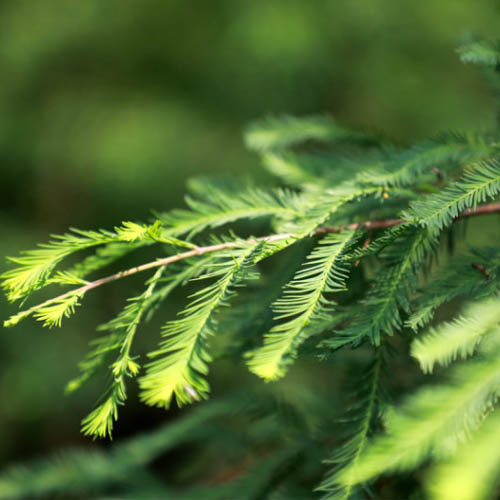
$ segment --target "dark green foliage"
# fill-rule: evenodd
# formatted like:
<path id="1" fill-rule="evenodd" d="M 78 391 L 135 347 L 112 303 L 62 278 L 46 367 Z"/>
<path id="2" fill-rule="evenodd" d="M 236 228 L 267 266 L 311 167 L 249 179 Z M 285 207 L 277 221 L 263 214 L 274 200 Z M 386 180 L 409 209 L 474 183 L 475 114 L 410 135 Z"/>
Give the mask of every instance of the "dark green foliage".
<path id="1" fill-rule="evenodd" d="M 493 496 L 500 458 L 489 442 L 499 439 L 496 404 L 500 391 L 500 249 L 491 243 L 448 257 L 443 243 L 463 220 L 500 212 L 500 153 L 498 129 L 479 133 L 449 133 L 403 148 L 374 134 L 347 130 L 326 116 L 298 118 L 283 116 L 252 124 L 246 132 L 246 144 L 261 155 L 264 165 L 286 188 L 241 188 L 219 183 L 194 183 L 185 209 L 158 215 L 149 225 L 125 222 L 113 231 L 73 231 L 10 261 L 17 265 L 4 273 L 3 287 L 10 301 L 27 300 L 45 286 L 64 287 L 62 294 L 26 308 L 5 322 L 10 327 L 31 315 L 49 327 L 61 325 L 92 290 L 143 271 L 152 272 L 142 293 L 131 299 L 121 313 L 99 328 L 101 332 L 81 366 L 81 375 L 67 386 L 72 392 L 107 366 L 111 380 L 100 403 L 82 422 L 83 432 L 94 437 L 110 436 L 120 407 L 126 400 L 126 380 L 139 376 L 140 398 L 148 405 L 168 408 L 174 399 L 179 407 L 209 398 L 209 369 L 218 357 L 248 365 L 249 371 L 268 382 L 283 378 L 295 363 L 313 358 L 337 362 L 349 384 L 332 382 L 332 395 L 309 393 L 293 401 L 260 394 L 208 401 L 168 427 L 117 446 L 109 453 L 68 452 L 59 458 L 8 471 L 0 478 L 1 498 L 28 498 L 59 494 L 91 498 L 286 499 L 322 498 L 327 499 L 388 498 L 378 475 L 389 474 L 389 495 L 398 491 L 399 472 L 429 466 L 431 480 L 402 482 L 408 499 L 428 492 L 436 500 L 484 500 Z M 193 459 L 190 490 L 181 492 L 152 475 L 146 465 L 163 452 L 185 442 L 197 444 L 206 473 L 200 473 L 197 460 Z M 158 346 L 146 353 L 134 352 L 133 343 L 145 321 L 158 312 L 171 291 L 188 283 L 196 288 L 177 317 L 167 319 Z M 85 278 L 134 250 L 155 245 L 162 249 L 161 257 L 133 268 L 90 281 Z M 421 388 L 393 407 L 388 398 L 390 388 L 398 401 L 404 391 L 421 383 L 411 360 L 416 359 L 424 373 L 460 361 L 434 385 Z M 211 479 L 212 441 L 235 456 L 241 468 L 224 480 Z M 480 42 L 462 48 L 461 59 L 498 69 L 498 45 Z M 470 302 L 461 313 L 412 341 L 411 336 L 432 321 L 435 313 L 460 296 Z M 66 257 L 98 246 L 94 254 L 65 269 L 60 267 Z M 484 470 L 467 457 L 471 452 L 489 462 Z M 342 419 L 331 399 L 348 401 Z M 390 355 L 396 345 L 412 355 Z M 449 475 L 458 471 L 462 475 L 456 487 Z M 239 237 L 234 231 L 246 231 L 257 236 Z M 498 223 L 497 215 L 488 215 L 490 224 Z"/>
<path id="2" fill-rule="evenodd" d="M 348 410 L 339 424 L 344 426 L 343 443 L 339 443 L 335 449 L 331 458 L 326 461 L 332 467 L 318 489 L 327 493 L 327 498 L 333 500 L 365 498 L 363 485 L 353 480 L 342 480 L 342 472 L 347 465 L 356 463 L 365 449 L 371 436 L 376 432 L 380 431 L 382 414 L 389 398 L 384 392 L 381 380 L 385 368 L 384 347 L 378 347 L 374 354 L 375 358 L 369 368 L 360 379 L 354 392 L 355 401 Z"/>

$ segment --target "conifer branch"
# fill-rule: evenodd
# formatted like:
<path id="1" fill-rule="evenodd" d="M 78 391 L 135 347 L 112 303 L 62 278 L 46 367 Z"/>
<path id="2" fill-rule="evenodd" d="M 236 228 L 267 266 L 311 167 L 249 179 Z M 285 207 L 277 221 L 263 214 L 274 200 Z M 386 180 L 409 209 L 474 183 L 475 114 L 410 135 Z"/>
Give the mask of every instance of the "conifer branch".
<path id="1" fill-rule="evenodd" d="M 446 132 L 407 147 L 373 133 L 350 131 L 326 116 L 296 117 L 283 116 L 250 125 L 246 134 L 246 144 L 260 155 L 264 166 L 284 187 L 261 187 L 225 179 L 189 181 L 185 207 L 157 215 L 151 225 L 127 221 L 112 230 L 84 231 L 75 229 L 8 260 L 15 265 L 0 276 L 8 301 L 23 301 L 49 285 L 65 286 L 60 295 L 20 311 L 3 324 L 10 327 L 30 315 L 50 329 L 74 313 L 88 291 L 144 271 L 152 272 L 141 293 L 131 298 L 117 316 L 97 329 L 106 332 L 90 341 L 90 352 L 79 365 L 80 375 L 66 386 L 70 393 L 108 366 L 110 379 L 99 405 L 82 422 L 82 432 L 95 438 L 109 436 L 127 395 L 127 380 L 137 377 L 142 402 L 164 408 L 197 402 L 209 397 L 209 368 L 214 361 L 244 357 L 251 372 L 270 382 L 284 376 L 294 360 L 313 355 L 325 360 L 335 351 L 335 363 L 320 373 L 331 376 L 333 392 L 309 376 L 312 385 L 288 383 L 285 390 L 240 391 L 224 402 L 208 403 L 159 432 L 134 439 L 110 454 L 71 453 L 56 460 L 0 473 L 0 498 L 24 498 L 117 495 L 124 499 L 261 498 L 311 498 L 312 479 L 324 474 L 318 457 L 330 456 L 330 470 L 317 490 L 325 493 L 324 500 L 356 500 L 377 495 L 373 482 L 378 475 L 414 469 L 425 462 L 431 469 L 426 488 L 434 500 L 484 500 L 494 497 L 499 477 L 500 402 L 500 247 L 495 239 L 482 234 L 468 252 L 460 251 L 441 265 L 442 240 L 448 238 L 450 254 L 461 231 L 451 227 L 454 222 L 481 215 L 500 213 L 500 146 L 498 129 L 474 133 Z M 197 448 L 209 441 L 198 456 L 209 465 L 208 475 L 195 479 L 187 492 L 164 485 L 144 467 L 159 454 L 179 444 L 195 443 Z M 418 390 L 401 404 L 389 405 L 382 377 L 389 376 L 391 389 L 405 392 L 420 381 L 393 358 L 402 354 L 408 328 L 419 334 L 445 303 L 449 314 L 457 297 L 470 301 L 463 314 L 435 326 L 412 342 L 410 352 L 425 373 L 446 369 L 450 376 Z M 137 335 L 173 291 L 189 283 L 187 304 L 175 317 L 168 317 L 155 348 L 131 352 Z M 460 50 L 461 60 L 483 66 L 500 98 L 500 42 L 472 42 Z M 155 259 L 107 276 L 95 274 L 135 250 L 156 244 L 166 250 Z M 418 475 L 408 483 L 376 484 L 384 498 L 420 498 Z M 266 221 L 260 236 L 238 237 L 232 230 L 218 238 L 219 228 L 237 224 L 238 231 L 244 222 Z M 228 451 L 231 461 L 214 470 L 209 462 L 214 453 Z M 332 411 L 344 401 L 351 403 L 341 420 L 332 421 Z M 359 365 L 368 349 L 375 355 L 370 365 Z M 286 254 L 279 265 L 269 258 L 286 249 Z M 345 390 L 354 374 L 358 375 L 351 395 Z M 243 227 L 247 235 L 255 234 L 253 225 Z M 299 378 L 309 369 L 304 363 L 299 369 Z M 246 423 L 244 431 L 237 428 L 242 416 Z M 387 337 L 400 334 L 394 345 Z"/>
<path id="2" fill-rule="evenodd" d="M 236 248 L 248 243 L 263 242 L 271 242 L 298 237 L 292 233 L 280 233 L 273 235 L 237 241 L 232 241 L 194 248 L 190 250 L 157 260 L 148 262 L 113 274 L 87 283 L 82 286 L 50 299 L 18 313 L 4 322 L 5 327 L 15 326 L 20 321 L 41 309 L 77 296 L 81 298 L 86 292 L 106 284 L 135 274 L 144 271 L 167 265 L 204 254 L 217 252 L 232 248 Z M 389 219 L 371 220 L 346 225 L 330 226 L 321 226 L 314 231 L 313 236 L 321 236 L 326 234 L 337 233 L 346 230 L 363 230 L 384 229 L 404 224 L 405 219 L 387 218 Z M 500 202 L 481 205 L 474 209 L 470 208 L 463 211 L 454 218 L 453 222 L 474 216 L 500 213 Z"/>

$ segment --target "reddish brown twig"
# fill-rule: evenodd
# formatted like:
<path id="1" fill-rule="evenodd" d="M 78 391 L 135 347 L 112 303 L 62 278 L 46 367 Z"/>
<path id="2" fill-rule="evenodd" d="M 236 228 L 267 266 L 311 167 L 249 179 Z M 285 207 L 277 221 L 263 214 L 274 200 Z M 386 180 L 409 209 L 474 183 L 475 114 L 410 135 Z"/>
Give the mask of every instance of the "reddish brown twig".
<path id="1" fill-rule="evenodd" d="M 337 233 L 343 230 L 368 229 L 382 229 L 400 225 L 406 222 L 404 219 L 381 219 L 349 224 L 348 225 L 330 226 L 326 226 L 318 228 L 315 233 L 317 235 L 332 233 Z M 487 214 L 500 213 L 500 202 L 477 206 L 476 209 L 466 209 L 453 220 L 456 221 L 474 216 Z"/>
<path id="2" fill-rule="evenodd" d="M 471 265 L 472 265 L 472 267 L 476 269 L 484 275 L 487 280 L 489 280 L 491 279 L 491 275 L 490 274 L 482 264 L 473 262 Z"/>

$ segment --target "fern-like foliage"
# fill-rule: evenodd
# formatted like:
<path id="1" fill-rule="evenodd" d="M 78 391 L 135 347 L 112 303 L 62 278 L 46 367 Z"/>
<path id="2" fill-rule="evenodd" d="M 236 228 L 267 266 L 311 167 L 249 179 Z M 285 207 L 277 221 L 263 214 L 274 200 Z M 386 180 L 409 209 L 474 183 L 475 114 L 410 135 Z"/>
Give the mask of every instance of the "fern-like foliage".
<path id="1" fill-rule="evenodd" d="M 116 234 L 105 231 L 101 232 L 72 230 L 74 232 L 61 236 L 55 236 L 52 242 L 42 245 L 38 249 L 25 252 L 20 256 L 15 258 L 9 258 L 9 261 L 19 266 L 6 272 L 2 276 L 3 280 L 2 286 L 9 300 L 14 301 L 24 297 L 46 285 L 54 268 L 66 257 L 75 252 L 94 246 L 110 243 L 120 239 Z"/>
<path id="2" fill-rule="evenodd" d="M 117 418 L 118 406 L 123 404 L 126 399 L 126 387 L 125 383 L 126 377 L 134 377 L 138 374 L 140 367 L 131 353 L 132 345 L 137 328 L 143 316 L 152 305 L 157 298 L 154 293 L 155 288 L 166 268 L 160 267 L 148 282 L 147 287 L 143 294 L 133 299 L 129 305 L 113 320 L 101 327 L 101 329 L 116 332 L 111 338 L 116 349 L 120 348 L 118 356 L 111 366 L 112 382 L 108 392 L 110 396 L 82 421 L 82 429 L 84 433 L 94 436 L 104 437 L 111 434 L 113 422 Z M 107 353 L 111 350 L 108 346 Z M 95 362 L 92 367 L 96 366 Z"/>
<path id="3" fill-rule="evenodd" d="M 386 249 L 381 255 L 385 262 L 382 268 L 374 275 L 372 287 L 366 295 L 359 308 L 354 308 L 351 323 L 342 330 L 338 336 L 328 340 L 324 345 L 336 348 L 349 343 L 357 344 L 367 337 L 376 345 L 380 345 L 382 334 L 392 335 L 403 327 L 402 313 L 409 313 L 411 298 L 416 289 L 418 273 L 435 248 L 438 234 L 433 230 L 423 230 L 407 227 L 393 231 L 397 236 L 392 245 Z"/>
<path id="4" fill-rule="evenodd" d="M 498 288 L 498 279 L 500 275 L 500 252 L 498 248 L 492 247 L 484 247 L 480 249 L 474 248 L 467 254 L 450 258 L 445 268 L 440 268 L 433 278 L 420 292 L 420 297 L 414 302 L 413 311 L 405 324 L 416 332 L 432 320 L 437 309 L 458 296 L 473 297 L 491 296 Z"/>
<path id="5" fill-rule="evenodd" d="M 458 49 L 458 52 L 462 61 L 466 63 L 472 63 L 484 66 L 490 66 L 495 67 L 500 64 L 500 43 L 496 41 L 479 40 L 481 41 L 475 41 L 464 45 Z"/>
<path id="6" fill-rule="evenodd" d="M 441 134 L 436 138 L 414 146 L 408 150 L 398 151 L 388 151 L 379 166 L 365 172 L 358 174 L 365 182 L 369 180 L 376 184 L 391 186 L 410 185 L 420 174 L 439 171 L 441 175 L 460 166 L 464 166 L 471 162 L 488 158 L 494 152 L 494 145 L 480 136 L 454 133 Z"/>
<path id="7" fill-rule="evenodd" d="M 263 166 L 273 175 L 283 180 L 290 185 L 305 190 L 322 191 L 326 186 L 333 187 L 342 182 L 353 178 L 353 173 L 361 164 L 350 158 L 341 156 L 334 158 L 329 155 L 324 155 L 316 153 L 298 153 L 289 151 L 279 152 L 272 151 L 262 154 L 262 160 Z"/>
<path id="8" fill-rule="evenodd" d="M 242 219 L 250 219 L 268 216 L 269 217 L 287 218 L 296 216 L 300 216 L 300 204 L 298 198 L 293 192 L 279 189 L 272 191 L 267 191 L 254 188 L 238 192 L 217 188 L 209 184 L 204 186 L 203 197 L 186 197 L 186 202 L 190 210 L 175 210 L 170 213 L 160 214 L 159 218 L 164 226 L 164 233 L 170 236 L 188 235 L 188 239 L 206 229 L 211 229 Z"/>
<path id="9" fill-rule="evenodd" d="M 430 498 L 440 500 L 487 500 L 498 484 L 498 469 L 500 465 L 500 457 L 496 439 L 491 439 L 500 433 L 500 415 L 497 410 L 488 417 L 484 425 L 473 435 L 473 439 L 458 450 L 457 454 L 447 460 L 435 469 L 426 484 Z"/>
<path id="10" fill-rule="evenodd" d="M 435 500 L 494 498 L 500 466 L 497 400 L 500 394 L 500 255 L 496 232 L 484 239 L 480 234 L 497 226 L 500 209 L 500 146 L 498 129 L 445 133 L 405 146 L 372 133 L 351 131 L 327 116 L 292 117 L 281 116 L 250 124 L 244 139 L 280 187 L 206 181 L 191 182 L 185 208 L 158 214 L 148 223 L 126 221 L 111 230 L 71 231 L 38 248 L 9 259 L 11 267 L 2 274 L 2 286 L 9 301 L 21 303 L 21 309 L 3 322 L 9 328 L 30 317 L 49 327 L 59 327 L 84 306 L 87 295 L 138 273 L 146 273 L 144 288 L 134 294 L 122 311 L 101 327 L 80 367 L 80 374 L 66 386 L 72 393 L 93 376 L 107 378 L 98 404 L 82 422 L 82 432 L 92 437 L 111 437 L 120 407 L 126 403 L 129 382 L 137 377 L 142 402 L 166 409 L 198 402 L 202 405 L 166 428 L 117 446 L 111 453 L 67 453 L 58 458 L 7 471 L 0 479 L 1 498 L 47 498 L 55 495 L 88 498 L 300 500 L 318 498 L 332 500 L 419 498 L 426 492 Z M 206 474 L 194 473 L 191 488 L 184 493 L 150 473 L 146 465 L 160 453 L 184 442 L 199 444 L 198 463 L 204 462 Z M 219 369 L 221 358 L 242 365 L 265 382 L 287 379 L 261 387 L 257 393 L 216 402 L 200 403 L 209 397 L 211 372 Z M 158 344 L 143 350 L 137 336 L 154 337 L 146 322 L 155 314 L 165 314 L 164 301 L 186 290 L 187 304 L 175 317 L 166 315 Z M 459 50 L 462 61 L 478 63 L 497 78 L 499 66 L 498 43 L 472 42 Z M 129 268 L 124 263 L 131 252 L 139 254 L 146 249 L 158 257 Z M 223 480 L 212 467 L 227 452 Z M 428 467 L 409 481 L 397 473 Z M 464 231 L 465 220 L 479 227 L 472 237 Z M 389 407 L 386 396 L 389 389 L 401 403 Z M 121 263 L 121 271 L 107 273 L 105 267 Z M 374 360 L 360 376 L 359 366 L 368 366 L 367 354 Z M 320 360 L 324 362 L 317 372 L 309 367 Z M 270 399 L 262 396 L 266 390 L 276 391 Z M 390 475 L 390 481 L 377 481 L 379 475 Z M 439 378 L 431 373 L 440 365 Z M 428 379 L 422 388 L 422 370 Z"/>
<path id="11" fill-rule="evenodd" d="M 381 380 L 384 369 L 384 347 L 377 347 L 375 359 L 363 375 L 356 390 L 356 401 L 349 409 L 340 423 L 346 428 L 341 438 L 346 441 L 336 447 L 332 456 L 325 462 L 332 468 L 317 490 L 325 492 L 323 500 L 344 500 L 360 498 L 365 498 L 366 485 L 363 489 L 358 482 L 343 478 L 343 471 L 353 467 L 357 463 L 367 444 L 370 437 L 376 432 L 380 430 L 380 416 L 387 401 L 387 397 L 382 388 Z"/>
<path id="12" fill-rule="evenodd" d="M 276 314 L 275 319 L 278 323 L 264 336 L 264 346 L 253 352 L 248 363 L 251 371 L 266 380 L 273 380 L 285 376 L 285 368 L 289 362 L 297 356 L 297 348 L 305 339 L 307 332 L 306 326 L 313 324 L 328 314 L 328 306 L 334 306 L 324 297 L 328 293 L 335 293 L 345 290 L 345 284 L 347 276 L 347 266 L 341 261 L 355 240 L 355 235 L 353 231 L 347 231 L 342 233 L 329 235 L 320 241 L 318 245 L 308 257 L 305 264 L 285 287 L 283 297 L 274 302 L 273 309 Z"/>
<path id="13" fill-rule="evenodd" d="M 458 358 L 465 358 L 473 353 L 478 343 L 491 331 L 495 331 L 500 323 L 500 299 L 496 297 L 473 305 L 461 316 L 452 322 L 441 325 L 436 329 L 432 329 L 429 333 L 413 342 L 411 353 L 418 360 L 423 372 L 432 372 L 434 364 L 446 365 Z"/>
<path id="14" fill-rule="evenodd" d="M 359 461 L 343 473 L 342 483 L 361 482 L 368 480 L 384 472 L 413 469 L 431 455 L 438 458 L 450 456 L 461 442 L 465 441 L 472 431 L 478 428 L 500 395 L 500 361 L 498 345 L 490 347 L 481 357 L 455 369 L 451 375 L 448 383 L 435 387 L 425 387 L 413 396 L 398 410 L 389 415 L 386 421 L 388 434 L 377 438 L 371 443 Z"/>
<path id="15" fill-rule="evenodd" d="M 193 300 L 181 314 L 181 317 L 168 323 L 163 331 L 164 340 L 159 350 L 151 354 L 158 360 L 150 362 L 148 372 L 140 381 L 143 392 L 143 399 L 150 404 L 168 407 L 174 394 L 179 405 L 207 397 L 208 386 L 203 376 L 208 373 L 208 364 L 211 359 L 207 349 L 208 338 L 214 333 L 214 321 L 213 316 L 218 307 L 226 304 L 234 293 L 234 289 L 248 278 L 252 262 L 248 260 L 259 244 L 254 244 L 247 247 L 229 252 L 225 255 L 221 255 L 221 261 L 215 264 L 212 271 L 207 272 L 203 278 L 219 278 L 214 282 L 192 296 Z"/>
<path id="16" fill-rule="evenodd" d="M 72 392 L 80 388 L 103 364 L 114 352 L 119 351 L 119 365 L 126 371 L 130 372 L 129 361 L 133 367 L 132 371 L 137 372 L 136 363 L 130 355 L 130 349 L 137 329 L 146 314 L 150 319 L 156 306 L 164 300 L 175 287 L 198 275 L 212 257 L 208 257 L 195 264 L 183 269 L 179 267 L 172 269 L 176 274 L 165 276 L 165 267 L 160 267 L 148 281 L 148 288 L 139 296 L 132 298 L 130 302 L 118 316 L 102 326 L 98 329 L 107 333 L 96 339 L 92 342 L 93 348 L 88 354 L 86 359 L 80 363 L 81 375 L 67 384 L 67 392 Z M 162 284 L 157 291 L 158 284 Z"/>
<path id="17" fill-rule="evenodd" d="M 405 214 L 405 218 L 413 223 L 418 223 L 424 226 L 442 228 L 450 224 L 454 218 L 466 209 L 475 209 L 478 204 L 494 198 L 500 193 L 500 163 L 496 160 L 491 160 L 472 165 L 460 181 L 442 192 L 431 196 L 424 200 L 412 202 L 409 211 Z"/>
<path id="18" fill-rule="evenodd" d="M 268 253 L 281 250 L 284 244 L 276 245 L 270 250 L 265 243 L 257 241 L 249 244 L 242 242 L 241 247 L 219 253 L 215 260 L 202 276 L 203 279 L 217 279 L 212 283 L 193 295 L 191 303 L 180 313 L 180 318 L 167 323 L 163 331 L 164 340 L 159 349 L 150 355 L 156 359 L 149 363 L 147 372 L 141 379 L 142 399 L 151 405 L 168 407 L 174 394 L 177 402 L 180 405 L 206 398 L 208 391 L 208 385 L 204 377 L 208 372 L 208 364 L 211 360 L 207 346 L 209 337 L 214 334 L 217 323 L 214 315 L 220 306 L 225 306 L 234 295 L 236 289 L 249 279 L 256 279 L 257 275 L 252 270 L 253 266 Z"/>

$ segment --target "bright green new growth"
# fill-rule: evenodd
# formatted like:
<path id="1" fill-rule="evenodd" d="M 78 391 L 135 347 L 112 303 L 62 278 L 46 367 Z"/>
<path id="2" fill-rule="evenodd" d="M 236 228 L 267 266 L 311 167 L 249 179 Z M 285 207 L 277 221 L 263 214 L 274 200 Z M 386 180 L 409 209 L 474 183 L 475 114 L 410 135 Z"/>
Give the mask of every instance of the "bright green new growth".
<path id="1" fill-rule="evenodd" d="M 142 400 L 151 405 L 168 407 L 174 394 L 179 406 L 207 397 L 209 389 L 204 377 L 208 372 L 208 364 L 211 360 L 207 347 L 209 337 L 214 334 L 216 327 L 214 316 L 218 308 L 227 304 L 235 292 L 234 289 L 248 279 L 257 277 L 250 271 L 255 259 L 259 257 L 259 251 L 264 243 L 257 242 L 246 245 L 239 249 L 220 253 L 214 258 L 213 270 L 203 275 L 203 279 L 218 278 L 213 283 L 193 295 L 191 303 L 180 313 L 180 317 L 166 324 L 162 333 L 165 340 L 160 344 L 160 349 L 150 354 L 155 360 L 149 363 L 147 373 L 141 378 Z"/>
<path id="2" fill-rule="evenodd" d="M 285 287 L 283 296 L 273 304 L 273 309 L 276 314 L 275 319 L 277 324 L 264 336 L 264 346 L 251 353 L 248 364 L 251 371 L 266 380 L 275 380 L 285 375 L 285 368 L 297 355 L 297 348 L 307 337 L 309 329 L 314 328 L 314 323 L 328 316 L 330 310 L 335 304 L 325 299 L 325 293 L 336 293 L 346 290 L 346 281 L 348 270 L 343 258 L 356 238 L 354 231 L 346 231 L 342 233 L 329 235 L 320 241 L 318 245 L 307 258 L 306 262 Z M 277 323 L 283 319 L 287 321 Z"/>
<path id="3" fill-rule="evenodd" d="M 131 299 L 131 303 L 113 320 L 101 326 L 100 330 L 108 330 L 115 333 L 109 336 L 105 350 L 100 345 L 98 350 L 91 353 L 92 357 L 90 367 L 82 366 L 84 372 L 81 378 L 74 381 L 67 387 L 69 391 L 75 390 L 82 382 L 90 377 L 95 370 L 113 350 L 119 350 L 117 358 L 110 367 L 113 377 L 112 383 L 108 391 L 109 397 L 102 403 L 87 417 L 82 421 L 82 430 L 85 434 L 102 437 L 111 434 L 113 423 L 117 418 L 118 406 L 124 403 L 126 399 L 125 377 L 135 377 L 138 373 L 140 367 L 131 354 L 132 343 L 138 326 L 144 314 L 154 305 L 154 301 L 159 299 L 155 289 L 165 269 L 164 267 L 160 267 L 148 282 L 148 286 L 142 295 Z M 166 290 L 160 292 L 165 294 Z"/>
<path id="4" fill-rule="evenodd" d="M 429 333 L 413 342 L 411 350 L 411 354 L 417 359 L 424 372 L 432 372 L 435 364 L 447 365 L 458 358 L 465 358 L 473 353 L 475 348 L 485 335 L 497 328 L 500 321 L 500 298 L 495 297 L 470 306 L 463 315 L 451 322 L 442 324 L 436 329 L 431 329 Z"/>
<path id="5" fill-rule="evenodd" d="M 427 480 L 430 498 L 438 500 L 479 500 L 488 498 L 491 491 L 495 488 L 500 464 L 500 448 L 496 439 L 492 439 L 493 436 L 498 436 L 500 432 L 500 414 L 496 412 L 490 416 L 481 429 L 475 434 L 473 439 L 461 448 L 458 453 L 435 469 Z"/>
<path id="6" fill-rule="evenodd" d="M 500 456 L 492 444 L 500 438 L 496 405 L 500 389 L 500 248 L 478 245 L 445 259 L 445 240 L 454 242 L 464 219 L 487 217 L 493 225 L 500 210 L 500 136 L 497 129 L 481 133 L 446 133 L 406 148 L 382 140 L 379 135 L 347 130 L 325 115 L 300 118 L 282 116 L 255 123 L 246 130 L 245 143 L 261 156 L 263 166 L 285 187 L 237 187 L 228 183 L 192 182 L 186 208 L 159 214 L 148 224 L 126 222 L 112 231 L 72 231 L 9 261 L 16 266 L 4 272 L 2 286 L 10 302 L 21 301 L 24 308 L 3 323 L 10 327 L 31 316 L 48 327 L 57 327 L 85 304 L 86 294 L 140 272 L 147 273 L 144 291 L 131 299 L 116 317 L 101 326 L 88 354 L 80 364 L 80 375 L 66 386 L 70 393 L 107 368 L 110 380 L 98 405 L 82 422 L 82 432 L 93 437 L 110 437 L 121 407 L 127 400 L 127 382 L 137 377 L 142 402 L 167 409 L 174 402 L 180 406 L 209 398 L 209 373 L 214 359 L 224 356 L 248 365 L 249 371 L 268 382 L 283 378 L 303 358 L 333 359 L 353 379 L 355 389 L 332 396 L 333 404 L 310 397 L 300 410 L 256 396 L 251 406 L 255 412 L 274 417 L 249 423 L 249 433 L 259 446 L 241 478 L 210 488 L 203 481 L 185 496 L 159 485 L 144 468 L 160 447 L 167 449 L 179 430 L 179 441 L 215 438 L 236 447 L 245 440 L 220 427 L 205 427 L 210 416 L 248 412 L 234 399 L 204 403 L 198 410 L 165 431 L 124 445 L 131 457 L 95 455 L 98 471 L 80 453 L 64 455 L 59 462 L 41 462 L 25 470 L 11 471 L 0 477 L 0 495 L 15 498 L 85 493 L 85 482 L 69 483 L 77 467 L 99 495 L 131 471 L 138 474 L 121 498 L 237 498 L 243 500 L 315 498 L 317 492 L 326 500 L 384 498 L 377 477 L 427 466 L 431 469 L 421 487 L 436 500 L 492 498 L 500 466 Z M 390 406 L 388 392 L 391 383 L 397 389 L 401 346 L 411 346 L 407 364 L 428 373 L 458 361 L 445 377 Z M 183 310 L 174 318 L 165 318 L 160 343 L 149 352 L 136 352 L 135 338 L 152 334 L 143 327 L 175 289 L 188 285 L 195 288 Z M 498 79 L 499 44 L 476 41 L 460 50 L 462 61 L 481 64 Z M 159 258 L 113 274 L 103 273 L 105 267 L 146 246 L 157 246 Z M 460 315 L 420 333 L 434 318 L 435 313 L 458 298 L 467 302 Z M 62 291 L 32 306 L 23 305 L 44 287 Z M 349 408 L 338 424 L 335 411 L 340 400 Z M 43 470 L 54 479 L 50 483 L 41 480 Z"/>

